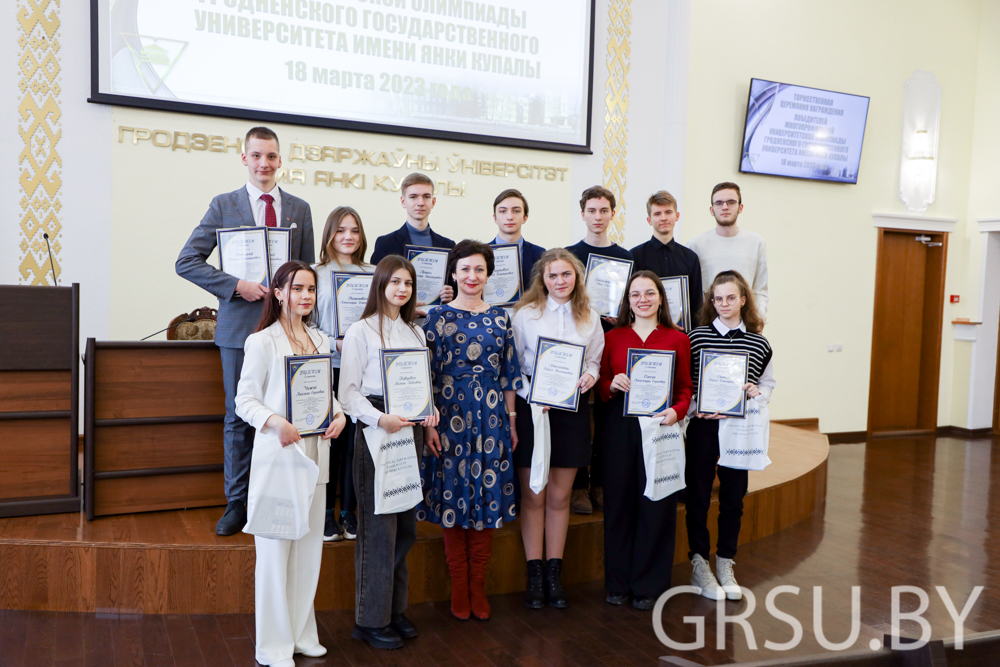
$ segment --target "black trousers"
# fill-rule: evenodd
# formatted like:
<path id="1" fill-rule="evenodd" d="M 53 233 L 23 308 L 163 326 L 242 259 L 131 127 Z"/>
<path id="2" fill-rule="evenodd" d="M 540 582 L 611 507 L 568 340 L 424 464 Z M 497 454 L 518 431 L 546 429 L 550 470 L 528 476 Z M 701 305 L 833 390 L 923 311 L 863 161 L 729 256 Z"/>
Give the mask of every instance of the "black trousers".
<path id="1" fill-rule="evenodd" d="M 587 394 L 593 395 L 593 407 L 594 429 L 590 468 L 584 467 L 579 468 L 572 487 L 574 490 L 581 489 L 587 489 L 591 487 L 603 487 L 603 445 L 606 414 L 606 405 L 601 401 L 599 392 L 595 388 Z"/>
<path id="2" fill-rule="evenodd" d="M 736 554 L 743 510 L 743 500 L 748 488 L 748 471 L 717 466 L 719 456 L 718 421 L 693 417 L 687 427 L 685 480 L 686 484 L 686 525 L 690 548 L 689 559 L 698 554 L 708 560 L 710 553 L 710 536 L 707 523 L 713 485 L 717 470 L 720 482 L 717 554 L 724 558 L 734 558 Z"/>
<path id="3" fill-rule="evenodd" d="M 331 510 L 335 508 L 336 500 L 340 500 L 341 511 L 356 512 L 357 502 L 353 477 L 353 462 L 355 446 L 355 436 L 356 426 L 348 415 L 346 425 L 340 435 L 331 441 L 329 477 L 326 500 L 326 509 Z M 334 368 L 334 387 L 339 387 L 340 368 Z"/>
<path id="4" fill-rule="evenodd" d="M 619 394 L 607 404 L 607 433 L 615 433 L 615 438 L 606 440 L 603 464 L 605 581 L 608 592 L 619 594 L 631 593 L 643 597 L 657 597 L 670 587 L 675 544 L 677 500 L 675 494 L 654 502 L 645 497 L 646 476 L 642 451 L 640 426 L 637 417 L 623 417 L 623 395 Z"/>

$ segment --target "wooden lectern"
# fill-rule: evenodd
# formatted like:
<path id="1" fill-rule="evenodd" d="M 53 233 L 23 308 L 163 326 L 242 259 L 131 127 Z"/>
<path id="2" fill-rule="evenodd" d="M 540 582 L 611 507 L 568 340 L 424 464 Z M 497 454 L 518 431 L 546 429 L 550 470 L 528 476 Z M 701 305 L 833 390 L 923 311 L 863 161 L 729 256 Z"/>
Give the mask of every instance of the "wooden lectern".
<path id="1" fill-rule="evenodd" d="M 1 285 L 0 290 L 0 517 L 76 512 L 81 508 L 78 474 L 79 284 L 66 287 Z"/>

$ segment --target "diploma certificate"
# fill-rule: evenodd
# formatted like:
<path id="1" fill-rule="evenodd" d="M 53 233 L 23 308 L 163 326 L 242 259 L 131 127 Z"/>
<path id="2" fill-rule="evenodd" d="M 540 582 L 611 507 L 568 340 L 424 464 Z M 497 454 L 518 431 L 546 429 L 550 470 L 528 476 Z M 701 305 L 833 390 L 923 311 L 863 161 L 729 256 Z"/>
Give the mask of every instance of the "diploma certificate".
<path id="1" fill-rule="evenodd" d="M 266 228 L 266 233 L 268 245 L 268 250 L 270 270 L 270 277 L 272 281 L 275 274 L 282 265 L 290 260 L 290 241 L 291 229 L 287 228 Z"/>
<path id="2" fill-rule="evenodd" d="M 413 264 L 416 274 L 416 283 L 415 287 L 417 302 L 429 305 L 440 303 L 438 294 L 445 283 L 445 276 L 447 265 L 448 250 L 437 248 L 405 245 L 406 258 Z"/>
<path id="3" fill-rule="evenodd" d="M 490 244 L 494 254 L 494 271 L 488 280 L 483 293 L 483 298 L 486 303 L 496 306 L 512 305 L 520 298 L 522 290 L 521 281 L 521 268 L 520 245 L 515 244 Z"/>
<path id="4" fill-rule="evenodd" d="M 591 254 L 587 262 L 585 283 L 592 307 L 602 316 L 617 317 L 627 283 L 632 270 L 633 262 L 595 254 Z"/>
<path id="5" fill-rule="evenodd" d="M 580 399 L 580 390 L 577 385 L 583 373 L 586 346 L 550 338 L 539 337 L 536 345 L 533 370 L 528 398 L 529 403 L 548 406 L 570 411 L 577 411 Z"/>
<path id="6" fill-rule="evenodd" d="M 699 378 L 697 396 L 697 413 L 716 414 L 737 417 L 745 417 L 746 407 L 746 393 L 742 387 L 747 383 L 749 360 L 748 353 L 743 352 L 712 350 L 701 350 L 699 356 Z"/>
<path id="7" fill-rule="evenodd" d="M 380 351 L 381 365 L 386 413 L 400 416 L 411 421 L 420 421 L 434 414 L 430 373 L 430 351 L 426 348 L 414 348 L 410 349 L 384 349 Z"/>
<path id="8" fill-rule="evenodd" d="M 666 294 L 671 319 L 681 330 L 686 332 L 690 331 L 692 319 L 690 309 L 689 282 L 688 275 L 660 278 Z"/>
<path id="9" fill-rule="evenodd" d="M 323 434 L 330 424 L 332 417 L 331 412 L 333 392 L 332 387 L 332 360 L 329 354 L 290 356 L 285 357 L 285 371 L 286 418 L 298 431 L 301 436 L 308 436 Z"/>
<path id="10" fill-rule="evenodd" d="M 362 273 L 332 272 L 333 292 L 333 322 L 328 331 L 333 331 L 336 339 L 343 339 L 348 328 L 354 323 L 360 320 L 367 302 L 374 274 Z"/>
<path id="11" fill-rule="evenodd" d="M 221 228 L 216 231 L 220 263 L 220 270 L 245 281 L 269 286 L 270 278 L 269 257 L 266 227 Z"/>
<path id="12" fill-rule="evenodd" d="M 625 394 L 624 415 L 629 416 L 651 416 L 670 407 L 672 400 L 672 388 L 676 353 L 672 351 L 637 349 L 629 348 L 627 352 L 627 362 L 626 373 L 630 381 L 630 388 Z"/>

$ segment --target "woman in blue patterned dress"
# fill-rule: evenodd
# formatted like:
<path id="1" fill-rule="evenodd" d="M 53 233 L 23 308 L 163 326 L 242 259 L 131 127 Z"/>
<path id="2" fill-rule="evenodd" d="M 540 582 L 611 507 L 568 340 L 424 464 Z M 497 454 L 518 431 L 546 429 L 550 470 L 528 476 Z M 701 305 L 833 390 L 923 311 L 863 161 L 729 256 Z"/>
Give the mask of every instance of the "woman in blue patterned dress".
<path id="1" fill-rule="evenodd" d="M 514 475 L 511 453 L 517 442 L 514 411 L 515 391 L 522 381 L 512 330 L 505 310 L 484 303 L 483 290 L 495 264 L 490 246 L 466 239 L 449 251 L 447 274 L 456 288 L 454 301 L 430 311 L 424 325 L 431 356 L 432 381 L 441 418 L 437 429 L 425 429 L 426 451 L 420 465 L 424 499 L 417 509 L 417 519 L 442 524 L 448 565 L 452 581 L 452 615 L 464 620 L 472 614 L 483 621 L 489 618 L 490 610 L 485 591 L 485 579 L 494 529 L 515 518 Z"/>

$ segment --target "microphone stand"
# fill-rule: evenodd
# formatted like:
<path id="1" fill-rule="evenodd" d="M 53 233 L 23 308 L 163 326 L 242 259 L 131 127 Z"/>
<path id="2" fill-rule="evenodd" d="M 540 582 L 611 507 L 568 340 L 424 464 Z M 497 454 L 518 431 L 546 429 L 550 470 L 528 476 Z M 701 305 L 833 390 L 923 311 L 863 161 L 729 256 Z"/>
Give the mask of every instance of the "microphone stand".
<path id="1" fill-rule="evenodd" d="M 174 324 L 167 327 L 161 330 L 147 336 L 141 339 L 140 338 L 140 342 L 144 341 L 151 337 L 159 334 L 174 328 L 184 323 L 192 323 L 197 321 L 197 318 L 192 316 Z"/>

